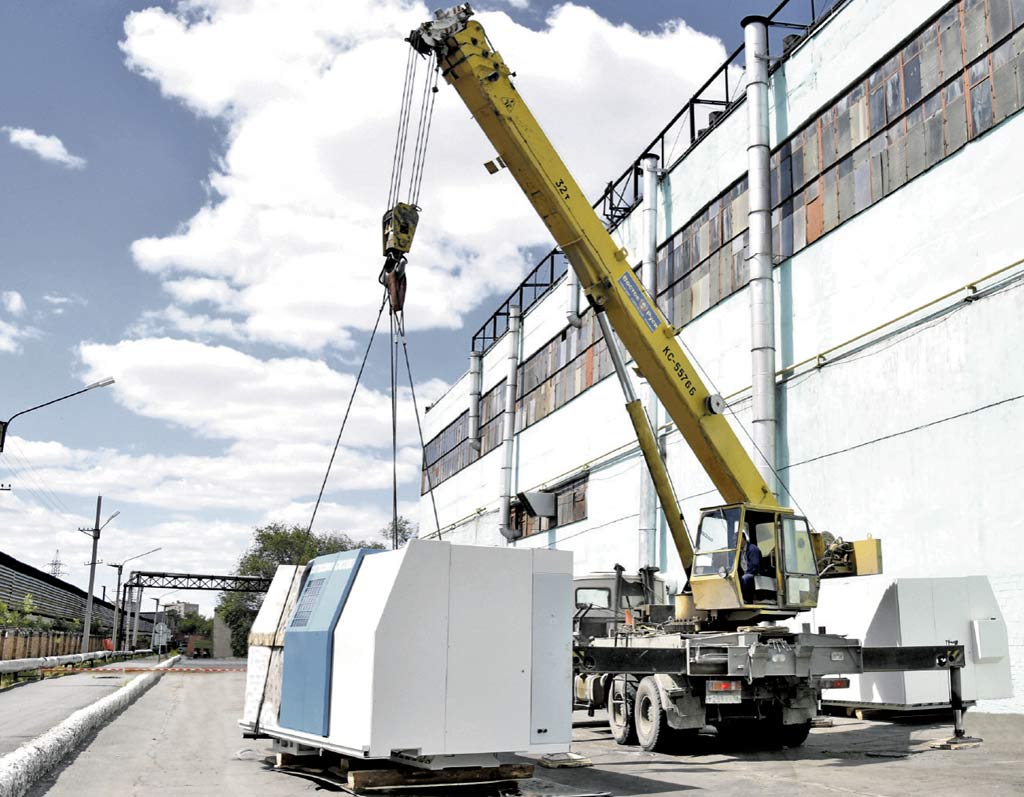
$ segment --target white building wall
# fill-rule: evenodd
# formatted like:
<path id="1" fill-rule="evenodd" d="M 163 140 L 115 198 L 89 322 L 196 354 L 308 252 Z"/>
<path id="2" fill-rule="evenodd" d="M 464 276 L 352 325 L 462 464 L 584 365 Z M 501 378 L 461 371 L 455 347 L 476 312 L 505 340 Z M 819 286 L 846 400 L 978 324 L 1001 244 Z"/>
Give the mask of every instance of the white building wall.
<path id="1" fill-rule="evenodd" d="M 804 369 L 779 387 L 779 465 L 798 506 L 816 526 L 853 539 L 870 533 L 883 539 L 884 576 L 844 581 L 842 601 L 875 602 L 893 577 L 988 575 L 1009 628 L 1015 699 L 984 704 L 984 710 L 1024 712 L 1024 566 L 1007 543 L 1024 531 L 1022 515 L 1007 507 L 1024 477 L 1024 398 L 983 410 L 983 405 L 1024 395 L 1019 341 L 1024 340 L 1024 287 L 1019 283 L 970 304 L 956 297 L 926 311 L 957 305 L 956 311 L 927 321 L 924 312 L 905 321 L 911 327 L 896 335 L 892 327 L 866 340 L 866 347 L 817 369 Z M 775 270 L 779 367 L 796 363 L 871 329 L 1024 256 L 1018 229 L 1024 190 L 1024 114 L 1018 114 L 789 259 Z M 576 573 L 637 565 L 639 459 L 615 378 L 608 378 L 517 436 L 515 490 L 542 488 L 589 464 L 588 519 L 518 541 L 518 545 L 573 549 Z M 772 139 L 792 133 L 944 3 L 853 0 L 773 74 L 773 96 L 785 114 L 776 113 Z M 745 113 L 733 111 L 664 181 L 659 223 L 664 239 L 746 170 Z M 749 297 L 743 289 L 687 325 L 680 336 L 721 395 L 743 391 L 750 383 Z M 442 484 L 435 491 L 442 524 L 457 524 L 446 540 L 497 545 L 500 447 Z M 667 439 L 668 466 L 691 530 L 701 509 L 721 500 L 677 433 Z M 565 327 L 566 290 L 553 291 L 524 316 L 524 359 Z M 468 380 L 462 378 L 427 416 L 428 440 L 468 407 Z M 507 344 L 502 339 L 484 357 L 484 391 L 503 378 Z M 749 451 L 749 402 L 741 392 L 730 419 Z M 681 572 L 664 527 L 659 536 L 660 565 L 673 577 Z M 630 247 L 637 239 L 639 212 L 617 231 L 617 240 Z M 840 586 L 825 581 L 820 601 L 836 600 Z M 864 629 L 837 626 L 830 615 L 830 629 L 857 636 Z"/>

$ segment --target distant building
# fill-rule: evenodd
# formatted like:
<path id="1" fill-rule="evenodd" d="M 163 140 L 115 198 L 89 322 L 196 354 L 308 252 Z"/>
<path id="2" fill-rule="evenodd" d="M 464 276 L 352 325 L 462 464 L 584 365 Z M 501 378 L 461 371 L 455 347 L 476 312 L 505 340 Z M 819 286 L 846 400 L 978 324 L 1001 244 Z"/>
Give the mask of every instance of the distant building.
<path id="1" fill-rule="evenodd" d="M 1024 426 L 1024 241 L 1020 234 L 1024 184 L 1024 4 L 1007 0 L 846 0 L 800 37 L 773 31 L 768 120 L 771 154 L 767 204 L 772 208 L 776 373 L 775 458 L 780 498 L 823 529 L 854 539 L 872 534 L 883 541 L 885 576 L 824 582 L 820 604 L 851 608 L 840 631 L 862 636 L 854 609 L 876 603 L 893 578 L 987 575 L 1008 625 L 1015 698 L 985 709 L 1024 712 L 1024 566 L 1011 545 L 1024 531 L 1024 516 L 1011 508 L 1024 473 L 1021 449 Z M 573 550 L 576 574 L 652 564 L 681 587 L 682 568 L 659 512 L 658 527 L 641 537 L 643 464 L 594 312 L 570 290 L 564 255 L 553 251 L 472 337 L 471 351 L 481 357 L 481 400 L 473 402 L 469 374 L 460 378 L 426 415 L 421 537 L 434 536 L 434 508 L 425 488 L 431 483 L 445 541 Z M 739 60 L 726 66 L 650 145 L 608 189 L 597 207 L 633 265 L 640 266 L 643 245 L 641 155 L 652 152 L 664 170 L 650 203 L 657 216 L 656 274 L 641 274 L 712 392 L 725 397 L 728 420 L 752 457 L 751 314 L 748 262 L 748 116 Z M 662 411 L 659 438 L 692 535 L 700 508 L 724 503 L 694 456 Z M 501 517 L 502 495 L 541 490 L 555 494 L 551 517 L 534 517 L 513 499 L 509 517 Z M 513 439 L 503 444 L 504 396 L 510 361 L 518 364 Z M 507 331 L 510 306 L 523 309 L 520 341 L 512 349 Z M 511 447 L 512 484 L 503 482 L 505 446 Z M 478 440 L 469 440 L 470 416 L 480 419 Z M 666 97 L 666 121 L 679 109 Z"/>
<path id="2" fill-rule="evenodd" d="M 181 617 L 191 613 L 199 614 L 199 605 L 194 603 L 190 603 L 182 601 L 170 603 L 163 605 L 163 611 L 174 611 Z"/>

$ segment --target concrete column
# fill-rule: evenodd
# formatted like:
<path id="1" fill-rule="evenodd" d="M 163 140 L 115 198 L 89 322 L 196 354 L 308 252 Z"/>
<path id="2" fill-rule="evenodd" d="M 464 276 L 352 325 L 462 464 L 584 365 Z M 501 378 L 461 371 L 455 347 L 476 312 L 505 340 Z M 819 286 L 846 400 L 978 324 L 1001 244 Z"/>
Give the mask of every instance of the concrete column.
<path id="1" fill-rule="evenodd" d="M 775 342 L 773 268 L 771 246 L 771 215 L 769 125 L 768 116 L 768 21 L 765 17 L 750 16 L 741 21 L 744 29 L 747 80 L 746 101 L 748 116 L 748 212 L 749 242 L 747 257 L 750 276 L 753 437 L 757 451 L 753 455 L 759 471 L 771 490 L 776 493 L 775 456 L 776 421 Z"/>

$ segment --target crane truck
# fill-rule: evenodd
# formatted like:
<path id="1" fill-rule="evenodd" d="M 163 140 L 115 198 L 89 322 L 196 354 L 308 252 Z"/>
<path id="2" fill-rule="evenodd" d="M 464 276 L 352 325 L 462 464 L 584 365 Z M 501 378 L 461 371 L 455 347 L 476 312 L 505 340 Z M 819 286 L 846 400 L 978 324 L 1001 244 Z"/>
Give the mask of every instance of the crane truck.
<path id="1" fill-rule="evenodd" d="M 630 266 L 627 253 L 613 239 L 512 82 L 515 75 L 495 49 L 467 3 L 436 11 L 434 18 L 412 31 L 407 41 L 418 53 L 434 59 L 444 81 L 454 88 L 550 232 L 576 274 L 599 323 L 626 400 L 626 408 L 686 576 L 686 585 L 673 604 L 666 603 L 652 572 L 640 573 L 641 603 L 634 602 L 622 623 L 620 597 L 627 594 L 621 573 L 615 573 L 611 619 L 602 633 L 589 634 L 581 621 L 574 645 L 575 704 L 592 709 L 606 707 L 611 731 L 620 744 L 639 742 L 647 750 L 664 749 L 711 723 L 723 736 L 739 732 L 793 747 L 806 740 L 823 688 L 849 684 L 841 675 L 882 670 L 949 669 L 956 693 L 964 647 L 868 648 L 843 635 L 812 631 L 806 623 L 799 632 L 779 624 L 817 606 L 820 579 L 881 573 L 880 540 L 846 541 L 813 529 L 806 519 L 780 503 L 724 416 L 725 403 L 705 385 L 669 323 Z M 702 510 L 694 542 L 686 526 L 650 421 L 635 392 L 613 329 L 726 503 Z M 412 235 L 395 236 L 395 219 L 411 215 L 398 205 L 385 216 L 386 254 L 394 261 L 407 254 Z"/>

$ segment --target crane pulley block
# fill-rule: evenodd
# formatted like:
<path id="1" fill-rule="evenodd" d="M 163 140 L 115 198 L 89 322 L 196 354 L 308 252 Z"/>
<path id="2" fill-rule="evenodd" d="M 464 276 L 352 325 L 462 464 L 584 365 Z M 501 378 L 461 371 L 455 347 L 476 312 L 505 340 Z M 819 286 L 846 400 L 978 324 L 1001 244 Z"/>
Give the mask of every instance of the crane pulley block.
<path id="1" fill-rule="evenodd" d="M 410 251 L 418 222 L 419 218 L 419 208 L 411 204 L 399 202 L 384 214 L 382 223 L 383 243 L 383 254 L 396 262 Z"/>

